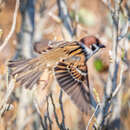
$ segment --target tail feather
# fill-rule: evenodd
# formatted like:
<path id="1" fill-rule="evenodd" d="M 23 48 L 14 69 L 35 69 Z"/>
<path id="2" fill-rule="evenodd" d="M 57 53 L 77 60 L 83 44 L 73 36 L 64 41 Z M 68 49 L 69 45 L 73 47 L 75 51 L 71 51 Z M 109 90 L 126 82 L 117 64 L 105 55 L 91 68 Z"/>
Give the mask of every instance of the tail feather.
<path id="1" fill-rule="evenodd" d="M 39 63 L 40 61 L 36 58 L 34 59 L 23 60 L 9 61 L 8 65 L 11 69 L 12 67 L 12 70 L 11 75 L 13 76 L 17 75 L 16 78 L 16 82 L 20 83 L 20 85 L 25 86 L 23 87 L 29 88 L 31 89 L 36 82 L 37 84 L 38 79 L 39 80 L 42 73 L 44 71 L 41 66 L 43 64 Z"/>
<path id="2" fill-rule="evenodd" d="M 13 69 L 12 73 L 10 73 L 14 76 L 19 73 L 22 73 L 27 71 L 28 70 L 34 69 L 33 68 L 34 65 L 33 64 L 29 64 L 29 61 L 32 59 L 29 60 L 19 60 L 13 61 L 9 61 L 8 66 Z"/>
<path id="3" fill-rule="evenodd" d="M 33 73 L 29 72 L 27 73 L 23 74 L 25 73 L 21 73 L 21 74 L 17 76 L 16 82 L 22 81 L 21 82 L 22 84 L 26 81 L 31 77 L 34 75 L 35 75 L 36 72 L 31 72 Z"/>
<path id="4" fill-rule="evenodd" d="M 29 70 L 30 70 L 31 65 L 27 65 L 25 66 L 20 66 L 16 68 L 18 69 L 15 69 L 12 73 L 13 77 L 14 76 L 17 74 L 25 72 Z"/>
<path id="5" fill-rule="evenodd" d="M 8 66 L 10 67 L 14 67 L 18 66 L 22 64 L 26 64 L 30 59 L 20 59 L 22 60 L 10 61 L 9 62 Z"/>
<path id="6" fill-rule="evenodd" d="M 33 85 L 39 80 L 42 73 L 43 72 L 36 72 L 38 73 L 34 73 L 36 74 L 32 77 L 31 78 L 28 82 L 27 80 L 27 84 L 25 84 L 26 89 L 27 88 L 32 89 Z"/>

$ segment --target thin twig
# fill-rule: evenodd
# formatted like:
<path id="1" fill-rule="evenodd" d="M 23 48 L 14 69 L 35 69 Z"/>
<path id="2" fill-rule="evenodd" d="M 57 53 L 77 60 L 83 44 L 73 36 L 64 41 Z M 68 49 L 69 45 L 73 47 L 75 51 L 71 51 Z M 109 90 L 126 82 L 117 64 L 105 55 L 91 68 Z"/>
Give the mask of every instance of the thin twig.
<path id="1" fill-rule="evenodd" d="M 114 13 L 114 9 L 112 8 L 111 1 L 109 0 L 102 0 L 105 5 L 107 6 L 113 16 Z"/>
<path id="2" fill-rule="evenodd" d="M 35 98 L 34 103 L 34 105 L 35 107 L 40 120 L 42 128 L 44 129 L 42 130 L 46 130 L 46 125 L 44 125 L 43 121 L 39 107 L 37 100 Z"/>
<path id="3" fill-rule="evenodd" d="M 61 113 L 62 115 L 62 119 L 61 126 L 63 130 L 66 130 L 65 123 L 65 118 L 63 106 L 62 99 L 63 91 L 61 89 L 59 99 Z"/>
<path id="4" fill-rule="evenodd" d="M 119 83 L 115 90 L 112 94 L 112 97 L 115 97 L 118 93 L 122 86 L 120 85 L 122 85 L 123 77 L 123 73 L 125 69 L 124 70 L 125 66 L 123 64 L 121 67 L 120 78 Z"/>
<path id="5" fill-rule="evenodd" d="M 65 119 L 63 107 L 62 98 L 62 89 L 60 92 L 59 100 L 61 113 L 62 115 L 62 120 L 60 124 L 56 111 L 56 109 L 52 95 L 51 93 L 50 96 L 53 107 L 53 110 L 55 118 L 57 125 L 58 126 L 60 130 L 69 130 L 69 129 L 65 127 Z"/>
<path id="6" fill-rule="evenodd" d="M 13 109 L 14 108 L 12 104 L 5 104 L 1 110 L 0 109 L 0 114 L 2 118 L 5 112 Z"/>
<path id="7" fill-rule="evenodd" d="M 113 38 L 112 55 L 113 61 L 110 65 L 109 70 L 108 80 L 104 90 L 104 99 L 102 104 L 100 113 L 99 114 L 97 119 L 98 127 L 99 130 L 104 126 L 106 116 L 105 116 L 108 112 L 109 108 L 111 104 L 111 99 L 113 91 L 116 89 L 117 85 L 117 75 L 119 68 L 119 63 L 117 55 L 118 44 L 119 42 L 118 38 L 119 34 L 118 36 L 119 28 L 119 14 L 122 0 L 115 0 L 114 2 L 115 6 L 114 4 L 114 9 L 113 11 L 112 6 L 109 0 L 106 3 L 107 7 L 108 6 L 111 13 L 112 18 L 113 22 Z M 104 0 L 103 1 L 104 3 Z"/>
<path id="8" fill-rule="evenodd" d="M 15 30 L 16 23 L 17 13 L 18 15 L 18 10 L 20 2 L 20 0 L 16 0 L 15 11 L 14 10 L 13 21 L 12 26 L 10 31 L 8 35 L 5 39 L 3 43 L 0 47 L 0 53 L 8 43 L 9 40 L 13 34 Z"/>
<path id="9" fill-rule="evenodd" d="M 125 19 L 126 21 L 122 27 L 120 33 L 120 37 L 119 35 L 118 40 L 120 40 L 124 38 L 127 34 L 128 32 L 128 28 L 130 25 L 130 20 L 129 22 L 130 16 L 129 8 L 127 7 L 129 7 L 127 2 L 126 2 L 123 9 L 124 9 L 125 13 L 126 13 L 125 17 L 127 17 Z"/>
<path id="10" fill-rule="evenodd" d="M 60 124 L 58 118 L 56 111 L 56 109 L 52 95 L 53 94 L 50 94 L 50 98 L 53 106 L 53 110 L 56 122 L 59 128 L 60 128 Z"/>
<path id="11" fill-rule="evenodd" d="M 65 0 L 57 0 L 58 10 L 59 16 L 62 21 L 62 22 L 64 26 L 67 31 L 64 31 L 67 33 L 68 31 L 68 34 L 63 34 L 67 36 L 67 38 L 73 39 L 72 38 L 74 35 L 74 31 L 72 27 L 72 22 L 70 17 L 69 14 L 66 2 Z"/>
<path id="12" fill-rule="evenodd" d="M 49 101 L 48 103 L 49 98 L 47 96 L 47 118 L 49 122 L 49 124 L 50 130 L 52 130 L 52 124 L 53 122 L 50 117 L 49 110 Z"/>
<path id="13" fill-rule="evenodd" d="M 0 119 L 2 115 L 4 114 L 2 113 L 6 111 L 2 109 L 5 109 L 7 107 L 5 107 L 10 96 L 15 86 L 15 79 L 12 79 L 9 84 L 8 89 L 7 87 L 7 91 L 4 98 L 3 99 L 0 104 L 0 110 L 1 108 L 0 113 Z"/>
<path id="14" fill-rule="evenodd" d="M 63 93 L 61 89 L 59 99 L 60 106 L 62 117 L 62 124 L 64 125 L 65 124 L 64 121 L 65 117 L 63 108 L 62 97 Z"/>
<path id="15" fill-rule="evenodd" d="M 86 130 L 88 130 L 89 127 L 92 120 L 95 115 L 95 114 L 97 111 L 100 105 L 101 104 L 97 104 L 96 108 L 94 112 L 89 120 L 87 125 Z"/>

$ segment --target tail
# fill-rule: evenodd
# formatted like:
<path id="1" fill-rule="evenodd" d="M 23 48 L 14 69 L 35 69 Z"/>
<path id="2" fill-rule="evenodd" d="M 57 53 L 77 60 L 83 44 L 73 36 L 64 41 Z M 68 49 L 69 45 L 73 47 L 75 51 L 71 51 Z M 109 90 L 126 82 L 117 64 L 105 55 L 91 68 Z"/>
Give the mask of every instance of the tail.
<path id="1" fill-rule="evenodd" d="M 13 61 L 9 61 L 8 66 L 8 67 L 12 68 L 11 76 L 12 74 L 12 76 L 16 76 L 16 82 L 17 82 L 21 83 L 19 84 L 27 88 L 31 89 L 36 82 L 37 84 L 37 82 L 40 78 L 40 77 L 43 72 L 42 65 L 39 60 L 38 58 L 34 58 L 30 59 L 19 60 Z"/>

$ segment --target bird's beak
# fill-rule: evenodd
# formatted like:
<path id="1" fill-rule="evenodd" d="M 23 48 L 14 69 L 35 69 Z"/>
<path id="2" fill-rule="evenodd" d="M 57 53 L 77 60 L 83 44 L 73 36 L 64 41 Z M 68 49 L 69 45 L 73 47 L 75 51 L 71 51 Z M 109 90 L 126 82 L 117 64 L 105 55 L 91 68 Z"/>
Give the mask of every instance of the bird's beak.
<path id="1" fill-rule="evenodd" d="M 105 48 L 106 46 L 102 44 L 99 44 L 100 49 L 101 48 Z"/>

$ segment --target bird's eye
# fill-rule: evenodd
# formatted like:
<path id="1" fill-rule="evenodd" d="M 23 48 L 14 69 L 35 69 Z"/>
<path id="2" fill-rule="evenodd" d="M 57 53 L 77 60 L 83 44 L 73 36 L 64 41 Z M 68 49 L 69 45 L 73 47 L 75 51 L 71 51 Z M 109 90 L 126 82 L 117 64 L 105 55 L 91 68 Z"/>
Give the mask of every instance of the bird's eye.
<path id="1" fill-rule="evenodd" d="M 99 43 L 97 41 L 96 45 L 99 46 Z"/>
<path id="2" fill-rule="evenodd" d="M 93 52 L 96 48 L 93 44 L 91 47 L 91 48 Z"/>

